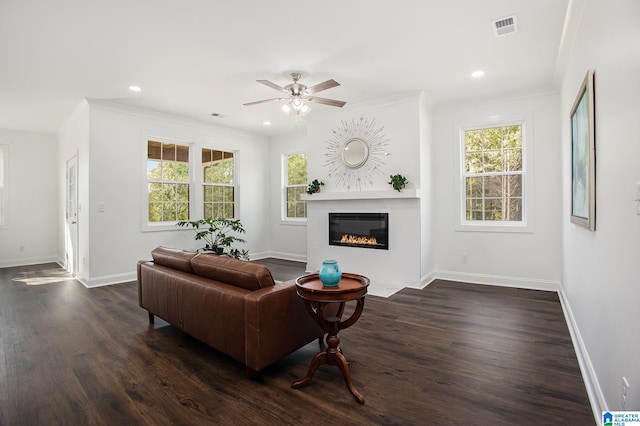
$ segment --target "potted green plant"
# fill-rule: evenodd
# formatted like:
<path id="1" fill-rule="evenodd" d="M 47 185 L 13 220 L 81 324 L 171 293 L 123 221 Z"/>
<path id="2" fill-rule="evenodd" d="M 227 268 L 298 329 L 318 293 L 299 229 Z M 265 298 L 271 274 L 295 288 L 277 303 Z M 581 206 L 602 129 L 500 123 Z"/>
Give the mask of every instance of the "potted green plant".
<path id="1" fill-rule="evenodd" d="M 196 233 L 194 238 L 198 241 L 204 240 L 205 244 L 204 248 L 198 249 L 204 251 L 212 251 L 219 255 L 224 254 L 237 259 L 249 260 L 249 255 L 248 250 L 244 249 L 241 250 L 234 247 L 235 243 L 246 243 L 245 240 L 232 233 L 247 233 L 239 219 L 214 218 L 192 221 L 179 221 L 176 225 L 182 227 L 191 227 Z"/>
<path id="2" fill-rule="evenodd" d="M 390 180 L 388 184 L 392 185 L 393 188 L 399 192 L 406 187 L 406 185 L 408 182 L 407 178 L 399 174 L 395 174 L 397 175 L 390 175 Z"/>
<path id="3" fill-rule="evenodd" d="M 314 179 L 309 185 L 306 192 L 310 195 L 315 193 L 320 192 L 320 186 L 324 186 L 324 182 Z"/>

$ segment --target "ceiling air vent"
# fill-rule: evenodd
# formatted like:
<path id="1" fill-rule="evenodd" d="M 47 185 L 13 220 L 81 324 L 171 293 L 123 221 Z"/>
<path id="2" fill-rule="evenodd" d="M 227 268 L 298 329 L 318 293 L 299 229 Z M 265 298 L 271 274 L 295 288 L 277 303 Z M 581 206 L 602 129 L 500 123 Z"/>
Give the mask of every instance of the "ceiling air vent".
<path id="1" fill-rule="evenodd" d="M 517 31 L 516 19 L 515 15 L 511 16 L 492 21 L 492 26 L 495 36 L 498 37 L 513 33 Z"/>

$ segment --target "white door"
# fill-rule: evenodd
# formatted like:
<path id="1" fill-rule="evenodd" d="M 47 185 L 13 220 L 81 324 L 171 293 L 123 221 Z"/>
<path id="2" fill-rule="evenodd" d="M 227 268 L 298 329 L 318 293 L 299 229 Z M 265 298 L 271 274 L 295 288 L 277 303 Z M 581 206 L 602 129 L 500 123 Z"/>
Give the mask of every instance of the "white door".
<path id="1" fill-rule="evenodd" d="M 66 236 L 65 241 L 65 266 L 66 270 L 76 276 L 78 271 L 78 234 L 77 230 L 78 210 L 78 203 L 77 205 L 78 193 L 77 158 L 75 155 L 66 162 L 66 221 L 65 232 Z"/>

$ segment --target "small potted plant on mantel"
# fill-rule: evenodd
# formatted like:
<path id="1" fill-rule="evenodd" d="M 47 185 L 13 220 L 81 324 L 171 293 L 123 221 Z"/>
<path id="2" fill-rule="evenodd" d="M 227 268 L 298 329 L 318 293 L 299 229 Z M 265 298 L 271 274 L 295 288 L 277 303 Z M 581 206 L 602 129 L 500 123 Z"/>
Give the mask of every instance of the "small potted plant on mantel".
<path id="1" fill-rule="evenodd" d="M 230 257 L 238 259 L 249 260 L 249 254 L 247 249 L 240 250 L 232 246 L 236 243 L 246 243 L 245 240 L 232 234 L 233 233 L 246 233 L 246 231 L 241 223 L 239 219 L 212 218 L 193 221 L 179 221 L 176 225 L 182 227 L 191 227 L 196 233 L 194 238 L 198 241 L 205 240 L 205 247 L 198 250 L 201 251 L 212 251 L 220 255 L 224 254 Z"/>
<path id="2" fill-rule="evenodd" d="M 307 194 L 312 195 L 312 194 L 320 192 L 320 186 L 324 186 L 324 182 L 314 179 L 308 186 L 307 190 Z"/>
<path id="3" fill-rule="evenodd" d="M 407 178 L 401 175 L 401 174 L 398 174 L 394 175 L 390 175 L 390 180 L 388 184 L 392 185 L 393 188 L 399 192 L 401 192 L 401 190 L 405 188 L 408 182 Z"/>

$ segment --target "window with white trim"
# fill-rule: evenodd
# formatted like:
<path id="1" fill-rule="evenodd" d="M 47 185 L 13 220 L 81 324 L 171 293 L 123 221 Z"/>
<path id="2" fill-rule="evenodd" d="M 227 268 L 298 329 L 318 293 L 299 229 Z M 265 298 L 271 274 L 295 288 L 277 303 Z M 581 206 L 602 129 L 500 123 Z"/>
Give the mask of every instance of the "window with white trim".
<path id="1" fill-rule="evenodd" d="M 525 183 L 526 176 L 524 124 L 520 122 L 496 127 L 463 128 L 461 134 L 462 156 L 461 161 L 462 213 L 462 223 L 466 225 L 472 224 L 511 225 L 525 225 L 526 210 Z"/>
<path id="2" fill-rule="evenodd" d="M 235 195 L 236 191 L 235 186 L 235 156 L 233 152 L 227 152 L 203 147 L 201 151 L 202 157 L 203 194 L 203 214 L 205 219 L 214 218 L 234 218 L 236 211 Z"/>
<path id="3" fill-rule="evenodd" d="M 0 226 L 5 225 L 6 221 L 7 208 L 8 190 L 8 172 L 9 150 L 8 145 L 0 145 Z"/>
<path id="4" fill-rule="evenodd" d="M 148 223 L 174 222 L 181 220 L 190 220 L 190 187 L 189 146 L 172 142 L 166 142 L 147 140 L 147 178 L 148 200 Z"/>
<path id="5" fill-rule="evenodd" d="M 306 192 L 307 186 L 307 153 L 295 153 L 293 154 L 285 154 L 283 160 L 283 180 L 284 184 L 283 197 L 284 201 L 283 206 L 283 216 L 285 220 L 306 220 L 307 214 L 307 207 L 306 202 L 299 197 Z"/>

